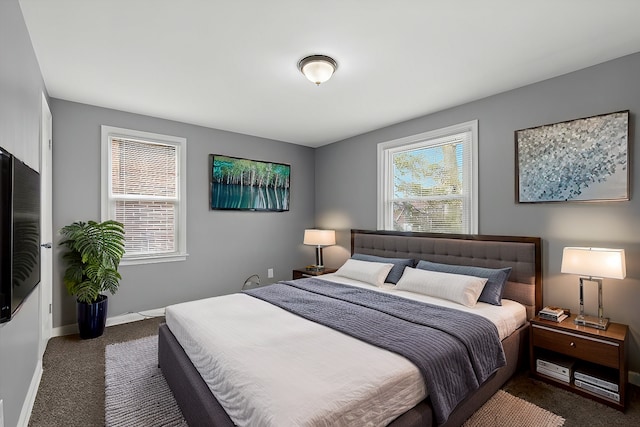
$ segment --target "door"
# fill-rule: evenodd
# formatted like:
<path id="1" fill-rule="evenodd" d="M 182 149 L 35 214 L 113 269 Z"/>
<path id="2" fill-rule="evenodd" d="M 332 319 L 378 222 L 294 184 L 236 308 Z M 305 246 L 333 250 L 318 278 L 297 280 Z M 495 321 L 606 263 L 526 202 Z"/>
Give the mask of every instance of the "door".
<path id="1" fill-rule="evenodd" d="M 52 115 L 45 97 L 42 93 L 41 132 L 40 175 L 41 179 L 41 269 L 40 294 L 41 329 L 40 338 L 40 357 L 41 359 L 52 332 L 52 290 L 53 270 L 52 229 Z"/>

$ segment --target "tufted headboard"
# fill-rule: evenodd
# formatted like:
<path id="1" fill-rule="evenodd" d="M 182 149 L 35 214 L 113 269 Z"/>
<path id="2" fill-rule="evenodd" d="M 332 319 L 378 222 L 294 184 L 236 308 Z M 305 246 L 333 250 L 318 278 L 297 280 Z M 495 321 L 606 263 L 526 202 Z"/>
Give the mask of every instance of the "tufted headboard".
<path id="1" fill-rule="evenodd" d="M 532 318 L 542 307 L 542 292 L 541 239 L 537 237 L 466 235 L 385 231 L 362 230 L 352 229 L 351 234 L 351 253 L 358 253 L 396 258 L 410 258 L 448 264 L 456 264 L 492 268 L 513 267 L 502 297 L 520 302 L 527 307 L 527 318 Z"/>

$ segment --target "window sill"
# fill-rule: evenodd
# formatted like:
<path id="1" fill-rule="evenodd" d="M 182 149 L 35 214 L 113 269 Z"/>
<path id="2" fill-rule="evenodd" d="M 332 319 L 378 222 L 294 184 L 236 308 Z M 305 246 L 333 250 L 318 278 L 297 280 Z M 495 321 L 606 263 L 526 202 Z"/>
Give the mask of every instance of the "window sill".
<path id="1" fill-rule="evenodd" d="M 173 262 L 186 261 L 188 254 L 172 254 L 174 255 L 152 256 L 147 256 L 131 257 L 123 258 L 120 263 L 120 267 L 121 266 L 158 263 Z"/>

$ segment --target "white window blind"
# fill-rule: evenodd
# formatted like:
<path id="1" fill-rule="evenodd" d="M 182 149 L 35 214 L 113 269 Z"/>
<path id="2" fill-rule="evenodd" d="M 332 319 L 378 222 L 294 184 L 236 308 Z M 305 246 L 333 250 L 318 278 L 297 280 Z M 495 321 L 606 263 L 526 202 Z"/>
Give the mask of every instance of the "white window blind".
<path id="1" fill-rule="evenodd" d="M 146 261 L 171 260 L 170 257 L 184 255 L 185 249 L 184 203 L 182 185 L 180 181 L 181 158 L 184 154 L 183 139 L 165 136 L 103 126 L 103 138 L 104 150 L 107 154 L 108 172 L 106 179 L 106 197 L 103 196 L 103 216 L 123 223 L 125 227 L 126 253 L 123 262 L 129 260 Z"/>
<path id="2" fill-rule="evenodd" d="M 378 149 L 379 161 L 379 195 L 378 224 L 379 228 L 392 230 L 466 234 L 477 232 L 477 212 L 475 168 L 475 161 L 477 122 L 468 123 L 380 144 Z"/>

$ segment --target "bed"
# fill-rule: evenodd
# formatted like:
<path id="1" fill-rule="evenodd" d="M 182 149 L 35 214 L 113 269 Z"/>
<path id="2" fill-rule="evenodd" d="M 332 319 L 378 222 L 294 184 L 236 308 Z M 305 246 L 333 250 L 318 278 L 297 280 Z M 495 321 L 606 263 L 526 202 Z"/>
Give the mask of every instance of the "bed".
<path id="1" fill-rule="evenodd" d="M 275 425 L 280 407 L 297 409 L 300 414 L 320 408 L 329 413 L 298 424 L 318 425 L 349 424 L 358 425 L 357 417 L 379 416 L 365 421 L 371 425 L 383 425 L 400 426 L 460 425 L 507 381 L 523 363 L 526 356 L 528 321 L 542 306 L 541 258 L 541 239 L 533 237 L 463 235 L 449 235 L 361 230 L 351 230 L 351 252 L 353 256 L 420 260 L 437 265 L 460 265 L 494 269 L 511 268 L 502 296 L 505 306 L 520 306 L 522 321 L 510 330 L 500 331 L 505 364 L 482 380 L 481 384 L 443 416 L 437 399 L 433 399 L 422 381 L 415 381 L 415 365 L 397 354 L 383 349 L 372 355 L 367 348 L 372 345 L 334 331 L 330 332 L 332 341 L 326 345 L 324 334 L 316 340 L 301 340 L 296 347 L 282 347 L 288 356 L 275 352 L 273 344 L 281 330 L 291 329 L 300 333 L 299 337 L 310 337 L 327 327 L 304 319 L 295 324 L 290 317 L 296 315 L 264 301 L 263 297 L 238 294 L 167 307 L 167 324 L 161 325 L 159 333 L 159 365 L 189 425 L 233 426 L 234 422 L 212 393 L 214 388 L 233 417 L 241 423 Z M 357 409 L 351 419 L 332 419 L 333 402 L 325 403 L 326 385 L 306 377 L 305 368 L 295 365 L 301 357 L 295 353 L 301 349 L 309 350 L 310 372 L 329 372 L 335 368 L 336 360 L 344 358 L 345 369 L 362 376 L 361 382 L 369 387 L 369 371 L 389 371 L 390 388 L 381 388 L 379 392 L 361 391 L 357 381 L 340 387 L 354 387 L 353 395 L 366 396 L 369 406 Z M 222 351 L 200 349 L 200 341 L 207 342 L 209 333 L 201 329 L 200 323 L 215 323 L 219 330 L 229 330 L 232 336 L 246 335 L 254 347 L 237 347 L 237 342 Z M 321 290 L 336 287 L 339 293 L 346 284 L 358 289 L 357 281 L 341 276 L 325 275 L 319 283 L 306 283 L 301 287 L 316 286 Z M 247 364 L 232 375 L 235 384 L 223 379 L 224 386 L 210 385 L 221 374 L 218 367 L 232 360 Z M 281 390 L 282 384 L 265 394 L 263 390 L 252 390 L 253 378 L 247 375 L 263 376 L 276 383 L 292 384 L 290 391 Z M 388 284 L 372 291 L 382 299 L 396 291 Z M 290 373 L 270 374 L 272 364 L 290 365 Z M 276 412 L 261 418 L 252 418 L 262 405 Z M 230 312 L 247 311 L 247 319 L 234 320 Z M 333 349 L 346 349 L 357 358 L 349 360 Z M 370 414 L 388 406 L 398 413 Z M 252 332 L 242 328 L 257 323 L 262 327 Z M 214 344 L 227 339 L 225 334 L 212 339 Z M 292 386 L 295 378 L 309 387 Z M 228 404 L 230 396 L 235 399 L 237 408 Z M 249 358 L 251 351 L 259 356 L 258 361 Z M 175 319 L 181 312 L 186 318 L 179 321 Z M 262 319 L 272 319 L 274 327 Z M 491 311 L 497 308 L 482 303 Z M 311 358 L 311 353 L 317 353 L 321 357 Z M 202 311 L 205 321 L 198 321 Z M 343 375 L 341 370 L 330 375 Z M 296 280 L 286 287 L 295 287 Z M 367 362 L 358 364 L 359 357 Z"/>

